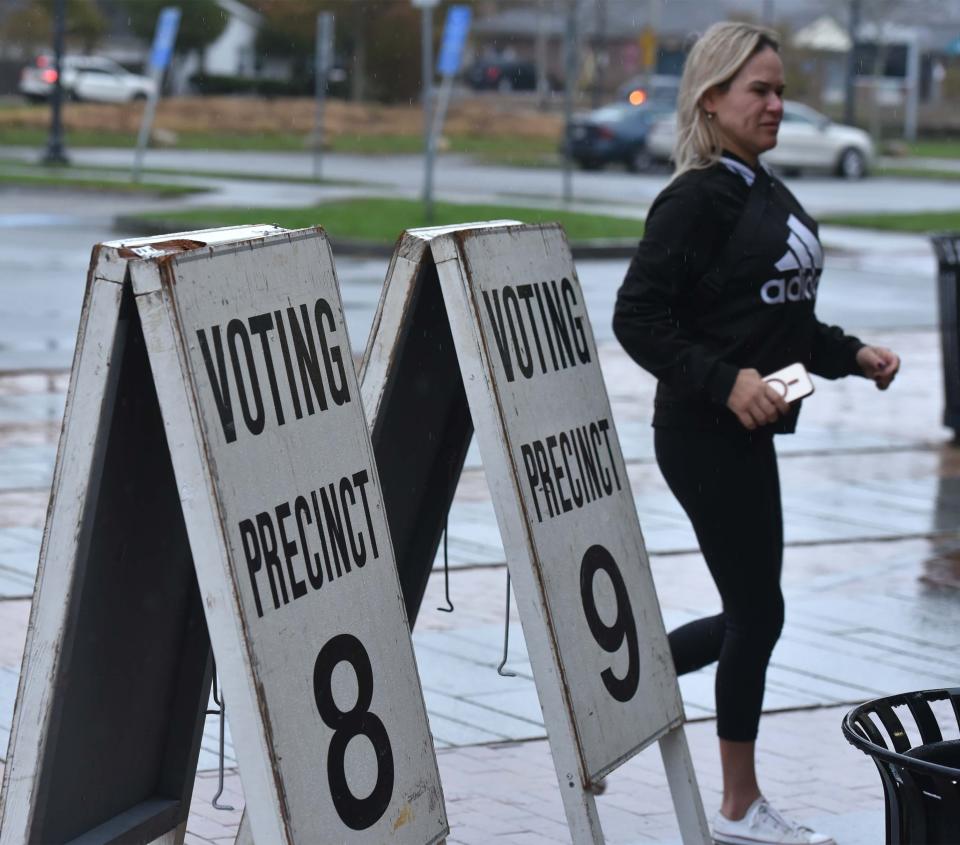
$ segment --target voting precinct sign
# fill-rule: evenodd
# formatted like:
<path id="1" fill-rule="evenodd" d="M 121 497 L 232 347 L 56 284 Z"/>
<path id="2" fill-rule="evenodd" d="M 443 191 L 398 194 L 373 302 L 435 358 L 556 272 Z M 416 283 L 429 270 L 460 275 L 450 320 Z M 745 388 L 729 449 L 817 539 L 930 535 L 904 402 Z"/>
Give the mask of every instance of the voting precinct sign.
<path id="1" fill-rule="evenodd" d="M 448 303 L 459 300 L 461 307 L 448 309 L 461 367 L 509 561 L 532 569 L 540 586 L 544 620 L 550 632 L 575 725 L 585 775 L 595 780 L 683 720 L 683 712 L 631 490 L 615 430 L 586 307 L 563 231 L 557 225 L 457 232 L 436 239 L 431 246 Z"/>
<path id="2" fill-rule="evenodd" d="M 227 705 L 255 842 L 437 842 L 447 831 L 442 796 L 372 451 L 364 420 L 329 243 L 320 228 L 291 232 L 253 227 L 222 234 L 204 232 L 101 246 L 90 283 L 78 357 L 99 361 L 102 372 L 127 365 L 131 344 L 110 344 L 122 319 L 140 335 L 163 437 L 136 443 L 132 450 L 163 452 L 172 469 L 174 501 L 185 531 L 199 598 Z M 46 824 L 36 813 L 58 811 L 58 799 L 36 786 L 91 770 L 91 760 L 45 748 L 57 717 L 58 697 L 76 668 L 30 642 L 6 784 L 3 842 L 24 841 Z M 88 599 L 61 582 L 49 588 L 44 577 L 38 594 L 50 640 L 86 639 L 71 620 Z M 116 821 L 132 807 L 100 807 L 101 818 L 75 818 L 46 841 L 66 841 Z M 102 428 L 102 405 L 124 405 L 124 394 L 102 390 L 97 409 L 80 414 L 85 430 Z M 134 809 L 165 798 L 150 794 L 144 772 L 142 794 L 129 796 Z M 71 567 L 70 551 L 54 562 L 50 543 L 41 566 Z M 69 410 L 59 463 L 77 458 L 63 452 L 76 420 Z M 169 746 L 170 727 L 157 715 L 155 728 Z M 105 299 L 95 328 L 88 318 L 97 299 Z M 137 569 L 140 548 L 125 552 L 129 568 Z M 26 726 L 31 704 L 41 714 L 39 726 Z M 104 506 L 89 493 L 80 510 Z M 98 667 L 105 676 L 128 670 L 119 665 Z M 128 601 L 138 601 L 136 578 L 130 578 Z M 119 432 L 113 424 L 106 440 L 120 433 L 135 441 L 137 431 Z M 109 609 L 97 636 L 110 636 Z M 101 278 L 99 267 L 115 267 L 114 278 Z M 51 521 L 59 515 L 55 497 Z"/>
<path id="3" fill-rule="evenodd" d="M 394 476 L 395 431 L 423 472 L 406 474 L 405 509 L 416 512 L 421 531 L 437 527 L 436 500 L 449 504 L 450 484 L 431 466 L 448 463 L 459 473 L 466 445 L 475 429 L 498 521 L 573 840 L 578 843 L 604 841 L 589 786 L 647 745 L 659 740 L 685 844 L 707 842 L 707 829 L 682 729 L 683 710 L 635 506 L 614 425 L 584 299 L 564 233 L 558 225 L 528 226 L 503 221 L 407 231 L 397 244 L 362 366 L 364 401 L 384 479 Z M 419 439 L 410 411 L 402 406 L 403 384 L 429 383 L 430 418 L 449 419 L 444 430 Z M 401 579 L 408 585 L 420 584 L 433 557 L 411 545 L 399 552 Z M 385 479 L 388 513 L 394 513 L 396 495 Z M 445 360 L 452 345 L 457 359 L 456 371 Z M 462 402 L 468 403 L 471 420 L 465 424 Z"/>

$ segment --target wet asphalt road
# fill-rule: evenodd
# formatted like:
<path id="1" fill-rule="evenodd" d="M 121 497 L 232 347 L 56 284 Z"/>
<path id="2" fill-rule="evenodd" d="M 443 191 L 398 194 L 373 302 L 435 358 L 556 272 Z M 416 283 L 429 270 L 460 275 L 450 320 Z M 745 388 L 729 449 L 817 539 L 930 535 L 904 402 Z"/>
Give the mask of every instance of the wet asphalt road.
<path id="1" fill-rule="evenodd" d="M 65 369 L 70 364 L 91 248 L 97 242 L 136 234 L 113 230 L 113 216 L 139 210 L 176 206 L 177 202 L 115 196 L 38 191 L 0 190 L 0 370 Z M 931 251 L 924 238 L 842 233 L 840 250 L 831 251 L 820 288 L 818 312 L 823 320 L 853 328 L 882 329 L 931 327 L 936 324 L 935 267 Z M 362 351 L 388 263 L 386 258 L 361 259 L 335 255 L 352 344 L 356 351 Z M 626 267 L 627 259 L 578 260 L 577 265 L 599 343 L 611 339 L 609 324 L 615 295 Z M 825 230 L 824 241 L 831 245 L 831 229 Z"/>

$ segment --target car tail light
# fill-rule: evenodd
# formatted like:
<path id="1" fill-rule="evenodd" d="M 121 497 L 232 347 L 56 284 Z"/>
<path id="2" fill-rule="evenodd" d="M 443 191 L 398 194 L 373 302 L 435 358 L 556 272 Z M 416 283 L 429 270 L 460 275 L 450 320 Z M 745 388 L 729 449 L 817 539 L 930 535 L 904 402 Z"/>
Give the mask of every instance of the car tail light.
<path id="1" fill-rule="evenodd" d="M 615 133 L 608 127 L 602 126 L 597 128 L 597 136 L 602 139 L 607 140 L 611 140 L 615 137 Z"/>
<path id="2" fill-rule="evenodd" d="M 486 71 L 486 75 L 489 80 L 493 81 L 497 80 L 500 75 L 499 69 L 495 67 L 488 67 Z"/>
<path id="3" fill-rule="evenodd" d="M 41 78 L 44 83 L 54 84 L 57 80 L 58 75 L 56 70 L 52 68 L 46 68 L 41 74 Z"/>
<path id="4" fill-rule="evenodd" d="M 50 58 L 44 55 L 39 55 L 36 60 L 36 64 L 38 68 L 44 68 L 49 67 L 50 63 Z"/>

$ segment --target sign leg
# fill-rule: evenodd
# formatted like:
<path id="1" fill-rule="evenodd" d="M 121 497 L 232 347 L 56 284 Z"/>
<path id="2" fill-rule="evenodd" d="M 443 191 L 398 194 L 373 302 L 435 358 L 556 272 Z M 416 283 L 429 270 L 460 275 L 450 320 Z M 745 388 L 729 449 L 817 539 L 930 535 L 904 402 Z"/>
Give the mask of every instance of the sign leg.
<path id="1" fill-rule="evenodd" d="M 244 810 L 241 821 L 235 841 L 235 845 L 254 845 L 251 829 L 246 811 Z"/>
<path id="2" fill-rule="evenodd" d="M 683 727 L 679 727 L 664 735 L 659 741 L 659 745 L 684 845 L 710 845 L 711 840 L 698 786 Z"/>
<path id="3" fill-rule="evenodd" d="M 584 789 L 578 777 L 571 778 L 568 773 L 562 771 L 559 758 L 557 760 L 557 771 L 568 825 L 573 845 L 603 845 L 604 839 L 595 800 L 592 793 Z M 553 749 L 554 757 L 557 757 L 556 749 Z"/>

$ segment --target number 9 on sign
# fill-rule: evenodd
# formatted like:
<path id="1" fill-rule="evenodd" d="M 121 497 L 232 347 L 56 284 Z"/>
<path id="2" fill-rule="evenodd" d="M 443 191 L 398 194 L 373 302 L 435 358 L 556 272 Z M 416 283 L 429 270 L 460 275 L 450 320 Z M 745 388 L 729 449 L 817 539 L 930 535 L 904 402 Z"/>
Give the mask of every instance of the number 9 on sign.
<path id="1" fill-rule="evenodd" d="M 610 666 L 600 673 L 602 681 L 612 697 L 621 702 L 628 702 L 634 695 L 639 685 L 639 651 L 636 627 L 632 609 L 624 580 L 616 563 L 609 551 L 601 545 L 593 545 L 584 554 L 580 570 L 580 591 L 586 619 L 594 639 L 607 652 L 616 654 L 626 639 L 628 660 L 627 670 L 622 678 L 616 676 Z M 604 571 L 611 581 L 616 599 L 616 616 L 611 625 L 606 624 L 601 617 L 597 608 L 594 587 L 595 574 L 599 571 Z"/>
<path id="2" fill-rule="evenodd" d="M 373 674 L 368 654 L 360 640 L 350 634 L 341 634 L 328 641 L 320 651 L 314 666 L 313 683 L 316 705 L 323 722 L 334 731 L 328 751 L 327 768 L 330 791 L 334 806 L 342 821 L 353 830 L 365 830 L 377 822 L 389 807 L 394 785 L 394 762 L 389 736 L 381 719 L 369 711 L 373 694 Z M 351 792 L 346 775 L 346 752 L 351 740 L 363 735 L 373 747 L 377 762 L 377 777 L 372 793 L 359 799 Z M 357 677 L 357 701 L 348 711 L 340 710 L 333 698 L 332 679 L 334 669 L 341 662 L 349 663 Z"/>

